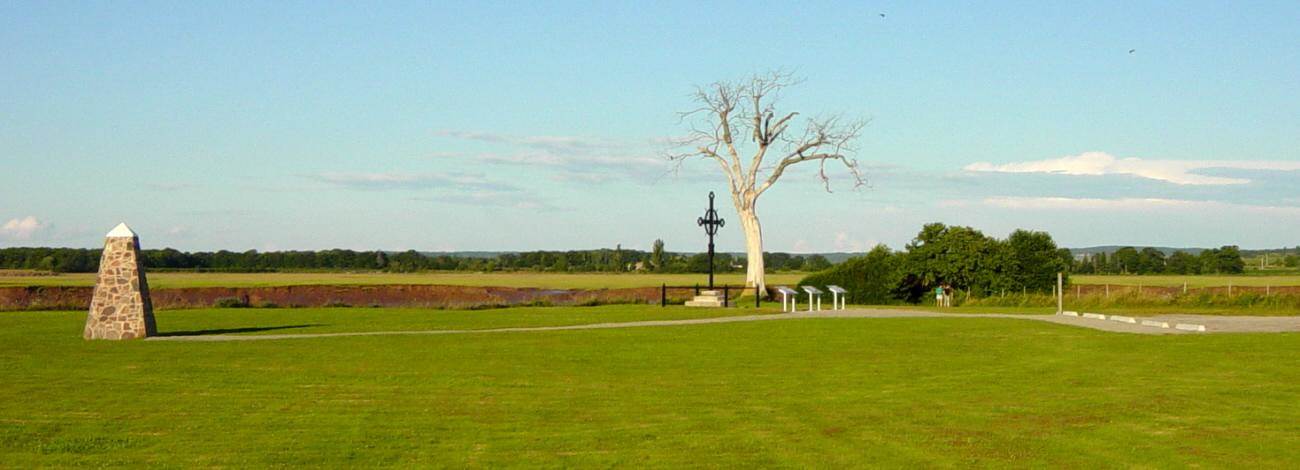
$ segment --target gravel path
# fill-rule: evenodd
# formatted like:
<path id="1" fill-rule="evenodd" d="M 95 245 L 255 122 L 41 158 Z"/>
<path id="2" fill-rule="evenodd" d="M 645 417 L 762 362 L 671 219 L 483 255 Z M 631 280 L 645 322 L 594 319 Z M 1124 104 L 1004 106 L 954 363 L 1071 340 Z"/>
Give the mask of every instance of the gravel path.
<path id="1" fill-rule="evenodd" d="M 1188 334 L 1262 332 L 1300 332 L 1300 317 L 1263 317 L 1184 315 L 1164 315 L 1137 319 L 1168 322 L 1171 327 L 1178 323 L 1205 325 L 1207 331 L 1203 333 L 1125 323 L 1116 321 L 1054 315 L 989 314 L 956 314 L 926 311 L 881 309 L 852 309 L 840 311 L 804 312 L 677 320 L 660 320 L 559 326 L 502 328 L 469 330 L 433 330 L 387 331 L 300 334 L 170 336 L 150 337 L 146 341 L 187 341 L 192 342 L 251 341 L 359 336 L 420 335 L 436 335 L 574 330 L 667 326 L 803 319 L 828 318 L 999 318 L 1047 322 L 1114 332 L 1145 334 Z"/>

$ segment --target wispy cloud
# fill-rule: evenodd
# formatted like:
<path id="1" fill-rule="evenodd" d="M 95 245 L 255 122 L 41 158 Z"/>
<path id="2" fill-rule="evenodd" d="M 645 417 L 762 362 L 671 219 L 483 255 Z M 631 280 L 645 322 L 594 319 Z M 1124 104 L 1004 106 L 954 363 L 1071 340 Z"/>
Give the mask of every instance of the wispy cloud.
<path id="1" fill-rule="evenodd" d="M 879 243 L 872 241 L 863 241 L 851 236 L 846 232 L 841 231 L 836 233 L 833 245 L 836 251 L 847 252 L 863 252 Z"/>
<path id="2" fill-rule="evenodd" d="M 514 185 L 495 181 L 482 174 L 457 172 L 428 173 L 378 172 L 325 172 L 307 176 L 316 181 L 340 188 L 362 191 L 419 190 L 424 195 L 407 199 L 413 201 L 434 202 L 485 207 L 495 207 L 540 210 L 556 210 L 555 206 L 536 196 L 529 191 Z"/>
<path id="3" fill-rule="evenodd" d="M 522 136 L 496 133 L 457 131 L 438 131 L 437 135 L 454 139 L 495 144 L 505 147 L 504 151 L 457 153 L 440 152 L 434 156 L 441 158 L 455 158 L 492 164 L 535 167 L 552 173 L 551 180 L 563 181 L 603 182 L 618 178 L 642 179 L 667 173 L 669 166 L 666 160 L 660 157 L 655 147 L 656 141 L 649 139 L 636 139 L 624 140 L 593 137 L 571 136 Z"/>
<path id="4" fill-rule="evenodd" d="M 199 187 L 199 185 L 193 183 L 175 182 L 150 182 L 143 185 L 150 189 L 158 191 L 176 191 L 192 189 Z"/>
<path id="5" fill-rule="evenodd" d="M 645 146 L 653 142 L 648 139 L 643 142 L 586 136 L 525 136 L 500 133 L 451 130 L 435 131 L 436 135 L 464 140 L 501 144 L 552 151 L 562 151 L 566 152 L 619 149 L 637 146 Z"/>
<path id="6" fill-rule="evenodd" d="M 0 236 L 13 240 L 27 240 L 31 239 L 33 235 L 49 227 L 49 225 L 40 221 L 33 216 L 30 215 L 23 218 L 16 218 L 8 220 L 3 226 L 0 226 Z"/>
<path id="7" fill-rule="evenodd" d="M 1300 216 L 1300 207 L 1240 204 L 1219 201 L 1154 198 L 1117 198 L 1113 199 L 1091 198 L 1046 197 L 991 197 L 980 200 L 975 204 L 1002 209 L 1070 211 L 1114 211 L 1133 212 L 1156 211 L 1200 212 L 1211 211 L 1229 211 L 1294 216 Z M 972 205 L 971 201 L 944 201 L 939 205 L 947 207 L 966 207 Z"/>
<path id="8" fill-rule="evenodd" d="M 1019 173 L 1040 173 L 1089 176 L 1125 175 L 1183 185 L 1234 185 L 1250 183 L 1250 179 L 1199 174 L 1198 170 L 1219 169 L 1290 171 L 1300 171 L 1300 162 L 1280 161 L 1215 161 L 1147 160 L 1136 158 L 1118 158 L 1103 152 L 1088 152 L 1078 155 L 1035 161 L 1001 164 L 979 162 L 965 166 L 964 170 L 976 172 Z"/>
<path id="9" fill-rule="evenodd" d="M 393 190 L 473 188 L 500 190 L 514 190 L 513 186 L 492 181 L 480 174 L 450 172 L 446 173 L 378 173 L 356 172 L 325 172 L 307 176 L 308 178 L 342 188 L 358 190 Z"/>
<path id="10" fill-rule="evenodd" d="M 538 198 L 523 192 L 505 191 L 488 191 L 456 192 L 446 193 L 430 197 L 412 198 L 413 201 L 432 202 L 484 207 L 494 207 L 541 211 L 552 211 L 560 209 L 544 199 Z"/>

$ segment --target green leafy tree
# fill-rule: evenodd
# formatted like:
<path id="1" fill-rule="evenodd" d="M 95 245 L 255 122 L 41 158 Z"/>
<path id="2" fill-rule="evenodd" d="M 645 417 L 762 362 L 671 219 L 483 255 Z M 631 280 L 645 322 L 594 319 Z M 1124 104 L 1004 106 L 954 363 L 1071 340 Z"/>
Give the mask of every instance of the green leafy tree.
<path id="1" fill-rule="evenodd" d="M 805 258 L 803 269 L 812 272 L 816 272 L 825 270 L 831 267 L 833 265 L 823 255 L 815 254 Z"/>
<path id="2" fill-rule="evenodd" d="M 1224 246 L 1217 250 L 1216 258 L 1217 272 L 1232 274 L 1238 274 L 1244 272 L 1245 267 L 1245 263 L 1238 246 Z"/>
<path id="3" fill-rule="evenodd" d="M 1136 272 L 1140 274 L 1154 274 L 1164 272 L 1166 261 L 1165 255 L 1161 251 L 1151 247 L 1147 247 L 1142 249 L 1139 253 Z"/>
<path id="4" fill-rule="evenodd" d="M 908 244 L 903 267 L 903 283 L 899 288 L 910 301 L 917 301 L 936 286 L 947 283 L 957 288 L 969 288 L 984 292 L 994 288 L 999 283 L 994 272 L 985 272 L 985 268 L 994 269 L 1005 261 L 994 241 L 977 230 L 967 227 L 950 227 L 940 223 L 926 224 L 915 239 Z"/>
<path id="5" fill-rule="evenodd" d="M 1056 273 L 1068 271 L 1069 260 L 1068 249 L 1064 259 L 1050 235 L 1044 232 L 1016 230 L 1007 239 L 1006 246 L 1009 251 L 1009 263 L 1002 266 L 1010 280 L 1013 288 L 1021 288 L 1033 291 L 1050 291 L 1056 283 Z"/>
<path id="6" fill-rule="evenodd" d="M 1123 247 L 1116 251 L 1111 258 L 1115 268 L 1112 272 L 1126 274 L 1133 274 L 1137 273 L 1141 263 L 1141 256 L 1135 248 L 1131 247 Z"/>
<path id="7" fill-rule="evenodd" d="M 1181 251 L 1176 251 L 1166 259 L 1166 271 L 1173 274 L 1198 274 L 1200 271 L 1200 267 L 1196 257 L 1185 252 Z"/>
<path id="8" fill-rule="evenodd" d="M 656 239 L 652 245 L 652 250 L 650 260 L 650 265 L 654 271 L 661 271 L 665 268 L 664 249 L 664 242 L 660 239 Z"/>

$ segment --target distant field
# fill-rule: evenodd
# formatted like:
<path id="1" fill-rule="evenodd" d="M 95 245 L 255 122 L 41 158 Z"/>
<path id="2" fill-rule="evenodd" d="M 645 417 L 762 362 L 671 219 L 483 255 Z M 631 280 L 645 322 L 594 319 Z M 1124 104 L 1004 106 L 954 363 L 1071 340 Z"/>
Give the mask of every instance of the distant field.
<path id="1" fill-rule="evenodd" d="M 656 286 L 664 284 L 682 286 L 707 283 L 707 275 L 697 274 L 531 273 L 473 273 L 449 272 L 402 274 L 398 273 L 188 273 L 161 272 L 148 274 L 149 285 L 153 288 L 217 287 L 255 287 L 305 285 L 346 285 L 423 284 L 483 286 L 560 288 L 567 289 L 622 288 Z M 93 273 L 82 273 L 41 276 L 22 275 L 14 272 L 0 272 L 0 286 L 93 286 L 95 277 Z M 768 284 L 794 284 L 805 275 L 801 273 L 768 274 Z M 744 274 L 720 274 L 715 277 L 715 283 L 737 285 L 744 284 Z"/>
<path id="2" fill-rule="evenodd" d="M 424 284 L 483 286 L 561 288 L 619 288 L 657 286 L 663 284 L 683 286 L 707 283 L 707 275 L 695 274 L 532 273 L 490 273 L 444 272 L 404 274 L 398 273 L 193 273 L 159 272 L 149 274 L 150 286 L 155 288 L 212 287 L 256 287 L 302 285 L 345 285 Z M 1232 286 L 1300 286 L 1300 275 L 1238 275 L 1234 276 L 1196 275 L 1073 275 L 1070 282 L 1083 285 L 1144 286 L 1182 286 L 1185 281 L 1190 288 Z M 94 282 L 94 273 L 81 273 L 36 276 L 23 271 L 0 271 L 0 286 L 91 286 Z M 769 285 L 794 284 L 804 277 L 804 273 L 768 274 Z M 716 276 L 715 283 L 737 285 L 744 283 L 744 274 L 721 274 Z"/>
<path id="3" fill-rule="evenodd" d="M 1159 286 L 1172 287 L 1183 286 L 1185 282 L 1189 288 L 1233 286 L 1252 286 L 1256 287 L 1275 286 L 1300 286 L 1300 275 L 1273 275 L 1269 276 L 1249 275 L 1222 276 L 1217 275 L 1074 275 L 1069 278 L 1073 284 L 1094 285 L 1100 285 L 1107 284 L 1119 286 Z"/>

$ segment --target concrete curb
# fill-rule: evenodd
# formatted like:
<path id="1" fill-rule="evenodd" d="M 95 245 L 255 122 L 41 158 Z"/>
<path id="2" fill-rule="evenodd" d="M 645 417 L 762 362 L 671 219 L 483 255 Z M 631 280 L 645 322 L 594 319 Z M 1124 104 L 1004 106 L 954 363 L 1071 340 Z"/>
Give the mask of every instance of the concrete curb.
<path id="1" fill-rule="evenodd" d="M 1148 326 L 1162 328 L 1170 328 L 1169 322 L 1164 322 L 1148 320 L 1144 320 L 1140 323 L 1144 326 Z"/>

